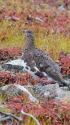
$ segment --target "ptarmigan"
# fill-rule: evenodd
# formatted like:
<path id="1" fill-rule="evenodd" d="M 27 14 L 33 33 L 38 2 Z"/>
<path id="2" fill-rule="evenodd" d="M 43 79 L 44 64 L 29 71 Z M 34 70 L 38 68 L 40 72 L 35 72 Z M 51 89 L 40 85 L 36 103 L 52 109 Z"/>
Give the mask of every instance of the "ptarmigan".
<path id="1" fill-rule="evenodd" d="M 22 55 L 21 59 L 10 61 L 12 62 L 7 62 L 3 67 L 8 69 L 10 65 L 11 69 L 12 68 L 16 67 L 14 66 L 18 67 L 16 66 L 21 67 L 18 69 L 22 70 L 20 69 L 24 70 L 23 69 L 29 73 L 29 74 L 35 78 L 47 77 L 48 75 L 48 79 L 49 78 L 53 81 L 58 81 L 60 86 L 65 86 L 67 85 L 64 80 L 60 72 L 60 68 L 59 67 L 52 59 L 49 55 L 35 46 L 34 35 L 34 33 L 30 30 L 27 29 L 22 32 L 26 35 L 26 40 L 24 50 L 22 54 Z"/>

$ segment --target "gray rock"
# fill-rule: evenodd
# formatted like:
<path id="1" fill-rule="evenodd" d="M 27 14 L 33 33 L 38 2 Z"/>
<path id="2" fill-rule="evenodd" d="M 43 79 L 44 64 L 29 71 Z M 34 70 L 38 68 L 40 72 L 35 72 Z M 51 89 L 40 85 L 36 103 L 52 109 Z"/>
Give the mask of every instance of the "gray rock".
<path id="1" fill-rule="evenodd" d="M 43 86 L 37 86 L 39 85 L 28 87 L 29 91 L 31 92 L 33 96 L 37 98 L 39 101 L 43 102 L 54 99 L 57 100 L 61 100 L 66 99 L 70 100 L 70 91 L 68 91 L 68 88 L 64 88 L 64 90 L 61 86 L 60 88 L 58 83 L 54 84 L 51 84 Z"/>
<path id="2" fill-rule="evenodd" d="M 61 11 L 65 11 L 66 10 L 63 5 L 62 5 L 58 7 L 58 10 Z"/>
<path id="3" fill-rule="evenodd" d="M 23 86 L 17 84 L 13 85 L 12 84 L 8 85 L 5 86 L 1 87 L 0 88 L 0 93 L 2 93 L 2 94 L 6 99 L 12 97 L 14 97 L 16 95 L 21 95 L 23 92 L 24 95 L 28 95 L 30 101 L 34 102 L 38 102 L 38 100 L 32 96 L 32 94 Z"/>

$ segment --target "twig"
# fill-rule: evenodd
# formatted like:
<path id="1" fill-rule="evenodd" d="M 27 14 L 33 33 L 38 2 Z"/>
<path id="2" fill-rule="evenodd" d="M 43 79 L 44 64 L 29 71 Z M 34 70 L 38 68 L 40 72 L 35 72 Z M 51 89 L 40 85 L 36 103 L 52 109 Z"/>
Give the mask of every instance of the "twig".
<path id="1" fill-rule="evenodd" d="M 3 122 L 12 118 L 10 116 L 6 116 L 8 117 L 0 118 L 0 122 Z"/>
<path id="2" fill-rule="evenodd" d="M 25 113 L 22 109 L 21 111 L 21 115 L 26 115 L 31 117 L 36 121 L 37 125 L 41 125 L 40 124 L 36 118 L 32 115 L 28 113 Z"/>
<path id="3" fill-rule="evenodd" d="M 7 120 L 11 118 L 12 117 L 17 120 L 21 122 L 22 120 L 22 118 L 20 117 L 18 117 L 10 113 L 7 113 L 0 111 L 0 113 L 4 115 L 9 116 L 9 117 L 10 118 L 6 119 Z M 2 118 L 1 118 L 0 120 L 4 119 Z M 7 117 L 4 118 L 5 119 Z M 5 120 L 4 120 L 4 121 L 5 121 Z"/>
<path id="4" fill-rule="evenodd" d="M 10 113 L 6 113 L 2 111 L 0 111 L 0 113 L 8 117 L 0 118 L 0 122 L 1 122 L 11 119 L 12 117 L 20 122 L 24 121 L 23 120 L 23 115 L 26 115 L 31 117 L 36 121 L 37 125 L 41 125 L 40 124 L 36 118 L 32 115 L 28 113 L 26 113 L 22 110 L 21 109 L 20 116 L 21 117 L 18 117 Z"/>

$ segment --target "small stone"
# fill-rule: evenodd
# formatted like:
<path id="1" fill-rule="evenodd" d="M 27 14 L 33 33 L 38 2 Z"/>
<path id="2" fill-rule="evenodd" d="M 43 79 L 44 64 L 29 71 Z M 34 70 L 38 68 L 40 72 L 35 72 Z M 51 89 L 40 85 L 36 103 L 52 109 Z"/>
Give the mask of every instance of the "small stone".
<path id="1" fill-rule="evenodd" d="M 44 91 L 44 96 L 49 96 L 50 94 L 49 90 L 48 92 L 47 90 L 45 93 Z"/>
<path id="2" fill-rule="evenodd" d="M 20 19 L 18 17 L 14 16 L 13 15 L 11 19 L 15 21 L 19 21 Z"/>
<path id="3" fill-rule="evenodd" d="M 5 16 L 5 19 L 10 20 L 12 18 L 9 16 Z"/>
<path id="4" fill-rule="evenodd" d="M 65 11 L 66 10 L 63 5 L 62 5 L 58 7 L 58 10 L 61 11 Z"/>

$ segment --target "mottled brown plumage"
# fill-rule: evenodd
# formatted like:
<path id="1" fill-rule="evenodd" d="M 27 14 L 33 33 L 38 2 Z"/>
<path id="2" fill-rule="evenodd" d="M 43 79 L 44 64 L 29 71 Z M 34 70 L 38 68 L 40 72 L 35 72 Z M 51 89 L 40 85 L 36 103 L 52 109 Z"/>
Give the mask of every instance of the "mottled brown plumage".
<path id="1" fill-rule="evenodd" d="M 63 78 L 60 72 L 60 68 L 59 67 L 52 59 L 49 55 L 35 46 L 34 35 L 34 33 L 30 30 L 26 30 L 22 31 L 24 32 L 26 36 L 26 40 L 24 49 L 22 58 L 27 64 L 29 66 L 32 71 L 32 68 L 34 72 L 35 70 L 35 75 L 39 76 L 40 77 L 46 76 L 43 74 L 46 74 L 50 77 L 56 81 L 57 81 L 62 85 L 66 85 L 66 83 L 65 83 Z M 37 67 L 38 70 L 36 71 L 37 70 L 33 67 Z"/>

